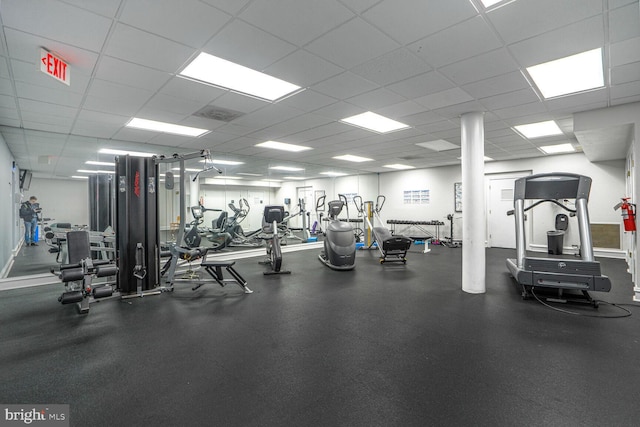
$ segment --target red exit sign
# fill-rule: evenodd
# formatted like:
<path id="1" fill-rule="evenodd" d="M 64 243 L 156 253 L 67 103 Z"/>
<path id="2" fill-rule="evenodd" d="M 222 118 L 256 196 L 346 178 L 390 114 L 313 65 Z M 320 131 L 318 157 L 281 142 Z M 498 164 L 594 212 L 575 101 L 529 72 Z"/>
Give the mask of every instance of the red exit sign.
<path id="1" fill-rule="evenodd" d="M 70 69 L 67 63 L 60 58 L 45 50 L 46 49 L 41 49 L 41 60 L 40 67 L 41 71 L 70 86 Z"/>

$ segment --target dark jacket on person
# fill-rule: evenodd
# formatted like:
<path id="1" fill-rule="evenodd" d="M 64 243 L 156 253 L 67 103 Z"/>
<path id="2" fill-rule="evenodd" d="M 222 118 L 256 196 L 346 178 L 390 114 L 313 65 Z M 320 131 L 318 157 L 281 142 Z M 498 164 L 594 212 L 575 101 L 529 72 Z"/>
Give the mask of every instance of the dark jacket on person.
<path id="1" fill-rule="evenodd" d="M 38 206 L 37 204 L 32 204 L 28 201 L 21 203 L 19 212 L 19 216 L 26 222 L 32 222 L 33 218 L 37 217 L 37 212 L 36 210 Z"/>

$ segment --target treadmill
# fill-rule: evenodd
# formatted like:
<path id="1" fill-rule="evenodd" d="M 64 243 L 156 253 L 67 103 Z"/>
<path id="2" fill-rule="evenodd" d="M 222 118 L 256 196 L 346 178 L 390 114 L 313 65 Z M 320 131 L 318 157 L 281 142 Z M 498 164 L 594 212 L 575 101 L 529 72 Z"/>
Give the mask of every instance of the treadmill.
<path id="1" fill-rule="evenodd" d="M 588 291 L 608 292 L 611 288 L 610 278 L 601 274 L 600 262 L 594 260 L 589 218 L 587 205 L 592 181 L 590 177 L 567 173 L 545 173 L 520 178 L 515 181 L 514 200 L 514 210 L 507 213 L 515 215 L 516 237 L 516 259 L 507 259 L 506 264 L 511 274 L 522 288 L 522 299 L 528 299 L 532 294 L 534 288 L 556 289 L 558 297 L 549 301 L 565 302 L 571 300 L 562 294 L 566 290 L 582 292 L 582 299 L 596 307 L 598 302 L 590 298 Z M 525 220 L 525 212 L 545 202 L 553 203 L 576 215 L 579 230 L 581 259 L 542 257 L 530 257 L 526 255 Z M 557 201 L 564 199 L 575 199 L 575 212 Z M 538 200 L 534 203 L 525 209 L 525 200 Z"/>

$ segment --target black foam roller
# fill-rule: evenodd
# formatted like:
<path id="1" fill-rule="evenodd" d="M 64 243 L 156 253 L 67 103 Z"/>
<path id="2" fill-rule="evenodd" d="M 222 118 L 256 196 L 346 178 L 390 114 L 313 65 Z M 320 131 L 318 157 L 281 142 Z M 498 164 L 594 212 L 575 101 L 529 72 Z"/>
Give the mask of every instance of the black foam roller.
<path id="1" fill-rule="evenodd" d="M 84 278 L 84 273 L 82 268 L 78 268 L 76 269 L 72 269 L 62 270 L 59 277 L 64 282 L 76 281 L 81 280 Z"/>
<path id="2" fill-rule="evenodd" d="M 82 291 L 70 291 L 72 292 L 67 292 L 62 294 L 59 298 L 59 301 L 63 304 L 69 304 L 81 302 L 83 299 L 83 295 Z"/>

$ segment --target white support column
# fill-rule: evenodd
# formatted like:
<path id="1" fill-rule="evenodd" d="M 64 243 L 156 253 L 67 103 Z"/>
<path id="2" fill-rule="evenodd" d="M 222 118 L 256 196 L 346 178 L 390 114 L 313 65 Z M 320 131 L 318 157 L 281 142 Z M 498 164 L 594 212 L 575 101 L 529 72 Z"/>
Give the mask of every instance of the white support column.
<path id="1" fill-rule="evenodd" d="M 462 209 L 463 217 L 462 272 L 462 290 L 469 293 L 484 293 L 486 289 L 485 282 L 486 263 L 485 258 L 486 221 L 484 185 L 484 125 L 482 112 L 472 112 L 461 115 L 462 163 Z"/>

